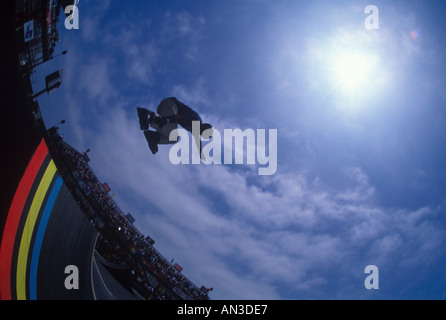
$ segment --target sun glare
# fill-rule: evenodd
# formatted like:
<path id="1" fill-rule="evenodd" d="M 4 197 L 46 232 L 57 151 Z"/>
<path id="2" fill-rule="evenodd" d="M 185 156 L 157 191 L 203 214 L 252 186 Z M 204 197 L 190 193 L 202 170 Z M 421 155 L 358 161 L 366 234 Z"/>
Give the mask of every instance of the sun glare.
<path id="1" fill-rule="evenodd" d="M 386 60 L 382 55 L 382 45 L 379 47 L 379 39 L 377 34 L 364 31 L 359 31 L 353 32 L 343 29 L 339 29 L 327 35 L 327 38 L 310 42 L 309 47 L 309 61 L 313 61 L 315 66 L 314 70 L 318 71 L 313 77 L 316 81 L 319 80 L 320 88 L 327 90 L 326 92 L 331 95 L 336 106 L 341 106 L 348 109 L 356 109 L 366 105 L 370 98 L 374 96 L 381 95 L 388 86 L 390 78 L 389 71 L 384 67 Z"/>
<path id="2" fill-rule="evenodd" d="M 369 79 L 372 75 L 372 71 L 374 66 L 374 59 L 370 57 L 365 54 L 355 53 L 342 53 L 334 60 L 334 76 L 338 86 L 340 86 L 341 89 L 350 90 L 358 89 L 366 85 Z"/>
<path id="3" fill-rule="evenodd" d="M 371 102 L 374 97 L 382 97 L 389 89 L 392 82 L 392 69 L 389 69 L 389 58 L 382 54 L 385 50 L 379 34 L 362 31 L 353 32 L 343 29 L 338 29 L 318 39 L 312 38 L 308 40 L 308 50 L 306 56 L 308 63 L 309 76 L 311 87 L 330 98 L 333 106 L 340 110 L 357 111 L 372 105 Z"/>

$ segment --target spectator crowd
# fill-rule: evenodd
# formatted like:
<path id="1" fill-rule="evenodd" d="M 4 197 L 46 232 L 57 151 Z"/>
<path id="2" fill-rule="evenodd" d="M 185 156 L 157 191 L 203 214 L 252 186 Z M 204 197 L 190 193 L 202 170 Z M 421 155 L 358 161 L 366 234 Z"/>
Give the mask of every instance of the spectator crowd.
<path id="1" fill-rule="evenodd" d="M 210 289 L 199 288 L 188 279 L 154 248 L 150 237 L 145 237 L 127 218 L 98 179 L 88 164 L 89 159 L 87 153 L 80 153 L 64 141 L 58 133 L 58 127 L 52 127 L 48 131 L 53 151 L 53 157 L 57 164 L 65 183 L 87 216 L 95 226 L 100 234 L 97 250 L 104 258 L 113 263 L 129 265 L 132 270 L 133 282 L 137 291 L 147 299 L 187 299 L 198 300 L 209 299 L 207 293 Z"/>

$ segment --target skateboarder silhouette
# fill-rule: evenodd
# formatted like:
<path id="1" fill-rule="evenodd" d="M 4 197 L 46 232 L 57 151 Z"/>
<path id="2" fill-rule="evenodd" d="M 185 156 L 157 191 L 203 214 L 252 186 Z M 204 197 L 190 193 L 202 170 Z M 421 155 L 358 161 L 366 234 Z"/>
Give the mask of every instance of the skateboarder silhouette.
<path id="1" fill-rule="evenodd" d="M 213 128 L 209 123 L 203 123 L 199 114 L 195 111 L 174 97 L 170 97 L 162 100 L 158 106 L 156 113 L 145 108 L 137 107 L 137 112 L 139 120 L 140 128 L 143 132 L 148 143 L 150 149 L 153 154 L 158 153 L 158 145 L 163 144 L 174 144 L 179 140 L 170 140 L 169 137 L 171 132 L 178 128 L 178 124 L 192 133 L 192 127 L 193 121 L 199 121 L 200 127 L 200 137 L 205 130 Z M 201 139 L 198 137 L 194 137 L 198 148 L 201 155 Z M 149 126 L 156 130 L 156 131 L 149 130 Z"/>

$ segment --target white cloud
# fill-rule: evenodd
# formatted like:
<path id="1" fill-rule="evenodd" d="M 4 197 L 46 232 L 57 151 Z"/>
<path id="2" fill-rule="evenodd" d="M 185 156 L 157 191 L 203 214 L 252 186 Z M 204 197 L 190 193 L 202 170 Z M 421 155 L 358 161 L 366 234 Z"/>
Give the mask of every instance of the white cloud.
<path id="1" fill-rule="evenodd" d="M 114 87 L 110 79 L 111 78 L 110 69 L 111 64 L 108 60 L 101 58 L 96 58 L 92 57 L 90 62 L 80 67 L 78 80 L 80 84 L 79 92 L 86 93 L 90 101 L 99 102 L 103 104 L 113 98 L 115 92 Z"/>
<path id="2" fill-rule="evenodd" d="M 210 105 L 210 98 L 207 92 L 206 83 L 203 77 L 201 77 L 191 86 L 186 86 L 182 84 L 175 85 L 172 90 L 172 95 L 174 96 L 181 97 L 181 99 L 185 104 L 193 106 L 200 105 Z"/>
<path id="3" fill-rule="evenodd" d="M 204 32 L 205 18 L 202 16 L 195 16 L 186 11 L 175 13 L 166 12 L 162 30 L 160 34 L 160 42 L 165 45 L 169 43 L 168 49 L 176 48 L 180 54 L 190 60 L 197 60 L 200 50 L 200 42 L 204 36 Z"/>
<path id="4" fill-rule="evenodd" d="M 115 28 L 119 24 L 118 32 L 104 32 L 102 43 L 109 48 L 106 53 L 107 56 L 114 58 L 114 62 L 116 66 L 117 71 L 126 76 L 128 80 L 149 85 L 153 85 L 154 81 L 154 74 L 158 61 L 161 52 L 159 46 L 158 40 L 152 32 L 151 25 L 151 19 L 138 20 L 136 23 L 127 17 L 123 17 L 121 21 L 116 21 L 109 24 Z M 123 59 L 115 60 L 119 54 L 123 56 Z"/>
<path id="5" fill-rule="evenodd" d="M 87 4 L 94 7 L 89 7 L 79 6 L 80 25 L 79 29 L 84 40 L 91 43 L 99 39 L 103 31 L 101 27 L 103 27 L 104 23 L 104 18 L 111 3 L 111 0 L 105 0 L 98 2 L 91 3 Z M 94 12 L 94 16 L 89 16 L 85 10 L 91 10 L 91 12 Z"/>
<path id="6" fill-rule="evenodd" d="M 350 168 L 346 169 L 347 175 L 354 179 L 355 185 L 354 183 L 354 188 L 349 189 L 345 191 L 341 192 L 335 196 L 336 199 L 354 202 L 364 201 L 372 199 L 375 194 L 375 190 L 369 183 L 368 178 L 360 168 L 354 167 L 356 168 Z"/>

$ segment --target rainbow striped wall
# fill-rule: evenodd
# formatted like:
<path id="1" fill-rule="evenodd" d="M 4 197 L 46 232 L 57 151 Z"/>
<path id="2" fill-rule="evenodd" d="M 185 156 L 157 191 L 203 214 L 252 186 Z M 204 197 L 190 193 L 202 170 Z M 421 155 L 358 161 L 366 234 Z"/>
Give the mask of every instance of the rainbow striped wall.
<path id="1" fill-rule="evenodd" d="M 42 139 L 26 169 L 18 186 L 9 210 L 1 244 L 0 255 L 0 299 L 5 300 L 17 299 L 22 300 L 29 299 L 33 300 L 37 299 L 37 274 L 39 258 L 46 227 L 52 211 L 53 206 L 58 195 L 63 182 L 49 153 L 46 142 Z"/>

